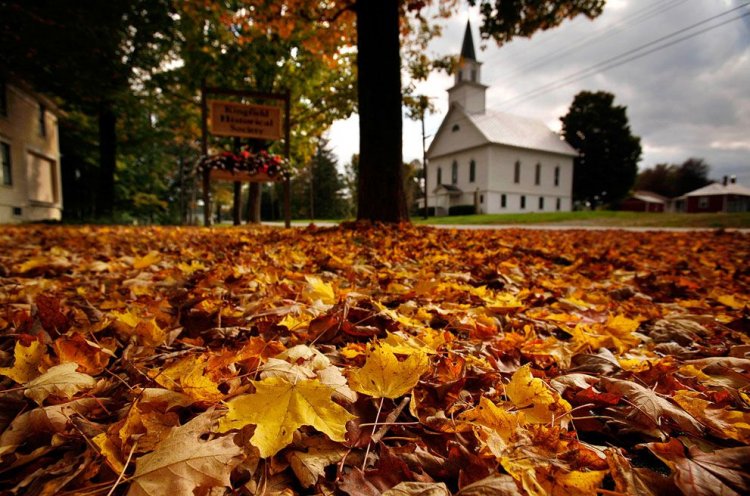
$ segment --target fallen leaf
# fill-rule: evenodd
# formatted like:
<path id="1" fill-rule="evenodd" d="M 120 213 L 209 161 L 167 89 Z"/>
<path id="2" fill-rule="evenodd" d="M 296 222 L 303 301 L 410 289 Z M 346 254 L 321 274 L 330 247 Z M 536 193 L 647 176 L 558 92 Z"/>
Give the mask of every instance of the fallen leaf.
<path id="1" fill-rule="evenodd" d="M 714 435 L 724 438 L 730 438 L 748 444 L 750 443 L 750 413 L 724 408 L 715 407 L 710 402 L 700 398 L 700 393 L 681 390 L 676 392 L 673 398 L 682 408 L 713 431 Z"/>
<path id="2" fill-rule="evenodd" d="M 382 496 L 451 496 L 451 493 L 444 483 L 425 482 L 401 482 L 392 488 L 382 493 Z"/>
<path id="3" fill-rule="evenodd" d="M 319 277 L 306 275 L 305 278 L 307 283 L 303 292 L 306 299 L 312 303 L 316 301 L 320 301 L 324 304 L 331 305 L 336 303 L 337 301 L 335 293 L 331 285 L 322 281 Z"/>
<path id="4" fill-rule="evenodd" d="M 718 449 L 709 453 L 704 453 L 697 449 L 691 449 L 687 454 L 681 442 L 674 438 L 666 443 L 652 443 L 645 445 L 649 450 L 673 469 L 675 484 L 686 494 L 698 496 L 738 496 L 750 493 L 750 447 L 746 447 Z"/>
<path id="5" fill-rule="evenodd" d="M 220 421 L 219 432 L 238 429 L 250 424 L 255 424 L 256 428 L 250 442 L 258 448 L 263 459 L 272 456 L 291 443 L 294 432 L 301 426 L 308 425 L 328 435 L 332 440 L 342 442 L 346 432 L 345 423 L 355 417 L 330 399 L 335 390 L 315 380 L 300 380 L 294 383 L 280 377 L 270 377 L 260 381 L 252 381 L 257 391 L 252 394 L 238 396 L 227 402 L 228 412 Z"/>
<path id="6" fill-rule="evenodd" d="M 300 483 L 304 488 L 309 488 L 315 485 L 320 477 L 325 475 L 325 471 L 326 467 L 339 462 L 348 451 L 339 445 L 320 443 L 322 445 L 310 447 L 305 451 L 294 450 L 287 453 L 286 458 Z"/>
<path id="7" fill-rule="evenodd" d="M 416 385 L 421 377 L 429 368 L 429 361 L 426 353 L 411 353 L 404 361 L 399 361 L 394 353 L 379 343 L 370 346 L 367 351 L 365 364 L 362 368 L 351 370 L 349 374 L 349 383 L 351 388 L 358 392 L 377 398 L 397 398 L 411 391 Z"/>
<path id="8" fill-rule="evenodd" d="M 487 496 L 491 495 L 500 496 L 522 496 L 514 480 L 510 475 L 504 474 L 493 474 L 493 475 L 463 487 L 455 496 Z"/>
<path id="9" fill-rule="evenodd" d="M 138 458 L 128 494 L 130 496 L 162 496 L 168 487 L 168 494 L 181 495 L 191 495 L 201 491 L 204 495 L 213 488 L 230 487 L 230 473 L 242 461 L 242 449 L 233 442 L 234 434 L 203 441 L 202 437 L 209 433 L 215 417 L 214 411 L 207 411 L 184 425 L 173 429 L 170 435 L 152 452 Z"/>
<path id="10" fill-rule="evenodd" d="M 24 384 L 40 375 L 40 371 L 42 360 L 46 352 L 46 347 L 36 339 L 26 340 L 18 339 L 15 344 L 14 353 L 15 360 L 12 368 L 4 367 L 0 368 L 0 375 L 4 375 L 10 378 L 18 384 Z"/>
<path id="11" fill-rule="evenodd" d="M 44 373 L 26 384 L 25 395 L 34 400 L 37 404 L 41 405 L 48 396 L 53 396 L 70 399 L 80 391 L 91 388 L 96 384 L 96 380 L 91 376 L 76 371 L 78 364 L 68 362 L 50 368 Z"/>
<path id="12" fill-rule="evenodd" d="M 523 411 L 527 422 L 544 424 L 558 422 L 564 427 L 569 423 L 568 413 L 572 410 L 570 404 L 559 396 L 559 394 L 549 387 L 541 379 L 532 377 L 530 366 L 526 364 L 515 372 L 510 381 L 505 387 L 505 393 L 517 408 Z"/>

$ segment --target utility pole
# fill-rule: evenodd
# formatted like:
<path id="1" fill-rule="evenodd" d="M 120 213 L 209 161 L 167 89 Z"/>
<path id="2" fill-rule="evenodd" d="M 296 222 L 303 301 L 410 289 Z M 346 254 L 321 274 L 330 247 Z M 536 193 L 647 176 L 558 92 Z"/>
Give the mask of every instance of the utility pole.
<path id="1" fill-rule="evenodd" d="M 421 113 L 422 148 L 424 191 L 424 203 L 423 218 L 428 220 L 428 173 L 427 168 L 426 145 L 425 120 L 426 104 Z M 424 102 L 428 103 L 426 97 L 420 100 L 420 105 Z"/>

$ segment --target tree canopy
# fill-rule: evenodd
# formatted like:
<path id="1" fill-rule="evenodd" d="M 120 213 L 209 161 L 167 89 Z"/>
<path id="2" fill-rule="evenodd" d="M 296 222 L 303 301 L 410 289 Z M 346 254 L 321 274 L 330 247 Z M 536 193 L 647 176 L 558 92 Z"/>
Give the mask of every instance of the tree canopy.
<path id="1" fill-rule="evenodd" d="M 613 204 L 625 197 L 633 185 L 637 174 L 637 165 L 642 153 L 640 138 L 631 133 L 625 106 L 614 106 L 614 95 L 604 91 L 594 92 L 583 91 L 576 95 L 568 113 L 561 118 L 564 139 L 580 153 L 574 160 L 573 200 L 594 204 L 603 203 Z"/>
<path id="2" fill-rule="evenodd" d="M 636 179 L 635 189 L 650 191 L 668 197 L 677 197 L 711 183 L 708 177 L 710 167 L 702 158 L 690 158 L 681 164 L 674 164 L 660 163 L 651 168 L 640 171 Z"/>

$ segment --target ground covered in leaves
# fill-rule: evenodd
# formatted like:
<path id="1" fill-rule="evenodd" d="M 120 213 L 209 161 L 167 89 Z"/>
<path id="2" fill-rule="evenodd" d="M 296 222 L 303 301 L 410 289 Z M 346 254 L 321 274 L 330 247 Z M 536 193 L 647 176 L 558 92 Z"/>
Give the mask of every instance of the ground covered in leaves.
<path id="1" fill-rule="evenodd" d="M 0 494 L 163 495 L 275 494 L 473 496 L 484 495 L 749 494 L 750 485 L 750 237 L 733 232 L 681 233 L 477 231 L 345 226 L 326 229 L 238 229 L 2 227 L 0 241 Z"/>

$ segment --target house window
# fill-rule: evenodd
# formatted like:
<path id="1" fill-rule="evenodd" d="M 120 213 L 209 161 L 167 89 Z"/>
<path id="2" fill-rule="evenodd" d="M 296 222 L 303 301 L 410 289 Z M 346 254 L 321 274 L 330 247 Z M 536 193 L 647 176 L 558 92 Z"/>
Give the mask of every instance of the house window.
<path id="1" fill-rule="evenodd" d="M 476 171 L 476 164 L 475 160 L 472 159 L 470 162 L 469 177 L 469 182 L 473 183 L 474 181 L 475 183 Z"/>
<path id="2" fill-rule="evenodd" d="M 541 164 L 539 163 L 537 163 L 535 167 L 535 185 L 539 185 L 540 184 L 541 172 Z"/>
<path id="3" fill-rule="evenodd" d="M 507 204 L 507 198 L 506 194 L 502 194 L 500 200 L 500 207 L 502 208 L 506 208 Z"/>
<path id="4" fill-rule="evenodd" d="M 455 185 L 458 181 L 458 165 L 457 161 L 453 161 L 451 171 L 451 183 Z"/>
<path id="5" fill-rule="evenodd" d="M 452 132 L 456 132 L 460 130 L 460 128 L 459 124 L 454 124 L 452 127 Z"/>
<path id="6" fill-rule="evenodd" d="M 442 170 L 439 166 L 437 169 L 437 186 L 440 186 L 442 183 Z"/>
<path id="7" fill-rule="evenodd" d="M 558 166 L 556 166 L 554 170 L 554 186 L 559 186 L 560 172 L 560 167 Z"/>
<path id="8" fill-rule="evenodd" d="M 463 71 L 459 71 L 457 75 L 458 76 L 458 80 L 460 83 L 463 79 Z"/>
<path id="9" fill-rule="evenodd" d="M 13 212 L 13 216 L 20 217 L 22 216 L 22 208 L 20 207 L 13 207 L 12 212 Z"/>
<path id="10" fill-rule="evenodd" d="M 539 197 L 538 205 L 538 209 L 540 210 L 544 210 L 544 197 Z"/>
<path id="11" fill-rule="evenodd" d="M 476 82 L 476 76 L 477 74 L 476 69 L 472 69 L 471 72 L 471 80 L 472 82 Z"/>
<path id="12" fill-rule="evenodd" d="M 1 164 L 0 171 L 0 184 L 8 186 L 12 185 L 12 171 L 11 162 L 10 145 L 4 142 L 0 142 L 0 160 Z"/>
<path id="13" fill-rule="evenodd" d="M 519 182 L 520 184 L 520 171 L 521 165 L 520 161 L 516 161 L 514 165 L 514 183 L 518 184 Z"/>
<path id="14" fill-rule="evenodd" d="M 46 107 L 40 104 L 39 107 L 38 126 L 39 124 L 39 135 L 42 137 L 46 137 L 47 133 L 46 126 L 46 118 L 45 120 L 46 112 Z"/>
<path id="15" fill-rule="evenodd" d="M 4 81 L 0 81 L 0 115 L 7 116 L 8 114 L 7 91 L 6 84 Z"/>
<path id="16" fill-rule="evenodd" d="M 561 210 L 561 200 L 562 199 L 558 198 L 556 200 L 556 210 L 559 211 Z"/>
<path id="17" fill-rule="evenodd" d="M 480 203 L 483 204 L 484 202 L 484 195 L 480 195 Z"/>
<path id="18" fill-rule="evenodd" d="M 700 197 L 699 199 L 698 206 L 700 209 L 704 209 L 708 208 L 709 204 L 708 197 Z"/>
<path id="19" fill-rule="evenodd" d="M 28 169 L 28 197 L 31 201 L 49 204 L 56 202 L 58 198 L 58 187 L 56 173 L 56 166 L 54 161 L 42 156 L 32 153 L 28 153 L 27 159 Z"/>
<path id="20" fill-rule="evenodd" d="M 525 209 L 526 207 L 526 199 L 525 195 L 522 195 L 520 198 L 520 207 L 521 209 Z"/>

